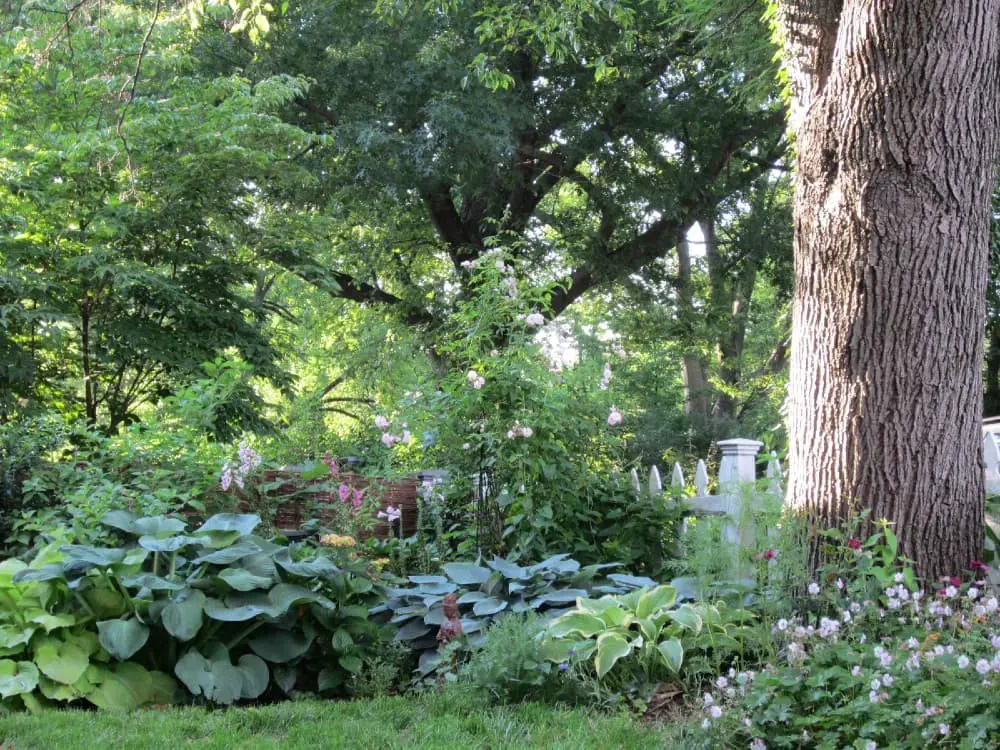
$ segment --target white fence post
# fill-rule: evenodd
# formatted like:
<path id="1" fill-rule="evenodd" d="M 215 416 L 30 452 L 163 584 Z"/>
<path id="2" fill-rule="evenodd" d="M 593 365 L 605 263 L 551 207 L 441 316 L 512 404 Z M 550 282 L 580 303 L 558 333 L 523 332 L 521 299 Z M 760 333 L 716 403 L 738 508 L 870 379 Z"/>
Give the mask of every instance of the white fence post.
<path id="1" fill-rule="evenodd" d="M 747 518 L 743 508 L 744 496 L 742 485 L 756 481 L 756 455 L 764 445 L 759 441 L 737 438 L 720 441 L 717 444 L 722 453 L 719 475 L 719 489 L 729 520 L 723 533 L 728 542 L 738 547 L 748 546 L 753 543 L 754 529 L 747 522 Z"/>

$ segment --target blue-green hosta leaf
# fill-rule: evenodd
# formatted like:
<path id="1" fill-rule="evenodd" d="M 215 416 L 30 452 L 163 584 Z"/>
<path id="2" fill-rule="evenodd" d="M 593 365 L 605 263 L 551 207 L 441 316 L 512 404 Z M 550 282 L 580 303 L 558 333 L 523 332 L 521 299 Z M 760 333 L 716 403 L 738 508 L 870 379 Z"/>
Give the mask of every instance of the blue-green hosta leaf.
<path id="1" fill-rule="evenodd" d="M 595 662 L 598 677 L 603 678 L 616 662 L 628 655 L 631 651 L 631 645 L 626 638 L 617 633 L 604 633 L 598 637 Z"/>
<path id="2" fill-rule="evenodd" d="M 186 587 L 184 583 L 179 581 L 171 581 L 167 579 L 147 573 L 139 574 L 138 575 L 123 577 L 122 582 L 125 586 L 131 589 L 146 588 L 152 591 L 180 591 Z"/>
<path id="3" fill-rule="evenodd" d="M 251 534 L 260 522 L 260 517 L 255 514 L 236 514 L 225 513 L 214 515 L 192 533 L 201 534 L 212 532 L 229 532 L 236 531 L 245 536 Z"/>
<path id="4" fill-rule="evenodd" d="M 566 553 L 553 556 L 537 564 L 531 566 L 527 569 L 529 573 L 534 573 L 547 570 L 561 574 L 569 574 L 578 572 L 581 567 L 578 561 L 569 558 L 569 553 Z"/>
<path id="5" fill-rule="evenodd" d="M 508 561 L 498 557 L 494 557 L 492 561 L 487 562 L 487 565 L 507 578 L 517 580 L 528 580 L 532 575 L 524 568 Z"/>
<path id="6" fill-rule="evenodd" d="M 395 639 L 401 641 L 413 640 L 421 637 L 431 632 L 433 628 L 425 624 L 421 618 L 414 618 L 407 623 L 396 632 Z"/>
<path id="7" fill-rule="evenodd" d="M 121 562 L 125 558 L 125 553 L 122 549 L 114 548 L 102 548 L 84 545 L 67 545 L 60 548 L 64 554 L 66 563 L 81 564 L 86 564 L 92 567 L 108 567 Z"/>
<path id="8" fill-rule="evenodd" d="M 195 544 L 199 541 L 195 538 L 182 535 L 162 538 L 151 535 L 147 535 L 139 538 L 138 542 L 141 547 L 150 551 L 164 553 L 174 552 L 189 545 Z"/>
<path id="9" fill-rule="evenodd" d="M 252 654 L 245 654 L 238 659 L 237 668 L 242 678 L 242 686 L 240 695 L 241 699 L 254 699 L 260 696 L 266 690 L 270 677 L 267 665 L 260 657 Z"/>
<path id="10" fill-rule="evenodd" d="M 486 594 L 480 591 L 471 591 L 463 594 L 457 599 L 457 604 L 464 604 L 475 603 L 489 598 Z"/>
<path id="11" fill-rule="evenodd" d="M 130 533 L 134 533 L 136 528 L 135 523 L 138 519 L 135 515 L 127 511 L 119 510 L 107 512 L 101 519 L 101 523 Z"/>
<path id="12" fill-rule="evenodd" d="M 178 534 L 182 532 L 186 529 L 186 523 L 178 519 L 170 518 L 162 515 L 139 518 L 134 521 L 134 533 L 145 536 L 153 536 L 160 537 L 173 534 Z"/>
<path id="13" fill-rule="evenodd" d="M 313 638 L 300 633 L 272 628 L 264 631 L 259 631 L 248 644 L 255 654 L 268 662 L 277 663 L 287 663 L 300 657 L 308 651 L 313 642 Z"/>
<path id="14" fill-rule="evenodd" d="M 281 583 L 274 586 L 268 593 L 268 597 L 275 607 L 279 608 L 282 614 L 294 605 L 314 602 L 328 609 L 334 609 L 336 605 L 327 598 L 313 592 L 305 587 L 289 583 Z"/>
<path id="15" fill-rule="evenodd" d="M 537 607 L 546 602 L 563 604 L 567 603 L 576 602 L 578 598 L 586 596 L 586 591 L 582 589 L 560 589 L 546 592 L 532 601 L 532 606 Z"/>
<path id="16" fill-rule="evenodd" d="M 667 666 L 676 673 L 679 671 L 683 662 L 684 652 L 683 646 L 680 640 L 676 639 L 668 639 L 657 644 L 657 648 Z"/>
<path id="17" fill-rule="evenodd" d="M 126 661 L 143 647 L 148 640 L 150 632 L 148 626 L 135 619 L 115 619 L 97 622 L 100 643 L 112 656 L 120 661 Z"/>
<path id="18" fill-rule="evenodd" d="M 460 585 L 478 585 L 487 581 L 490 577 L 491 573 L 489 569 L 470 563 L 458 563 L 449 563 L 442 566 L 443 571 L 451 580 Z"/>
<path id="19" fill-rule="evenodd" d="M 462 633 L 468 635 L 480 631 L 485 627 L 487 621 L 481 620 L 476 620 L 469 618 L 465 618 L 461 620 L 462 624 Z"/>
<path id="20" fill-rule="evenodd" d="M 289 551 L 285 550 L 275 554 L 273 558 L 275 563 L 287 572 L 302 577 L 311 578 L 340 573 L 340 569 L 326 557 L 320 556 L 311 561 L 296 562 L 291 559 Z M 248 564 L 244 561 L 244 565 Z"/>
<path id="21" fill-rule="evenodd" d="M 272 555 L 267 553 L 262 552 L 243 558 L 240 563 L 241 567 L 256 576 L 262 578 L 273 579 L 277 578 L 277 569 Z"/>
<path id="22" fill-rule="evenodd" d="M 424 594 L 443 595 L 456 592 L 457 588 L 456 584 L 448 582 L 444 583 L 437 583 L 419 584 L 419 591 Z"/>
<path id="23" fill-rule="evenodd" d="M 548 635 L 557 638 L 566 636 L 572 633 L 578 633 L 586 637 L 591 637 L 606 630 L 608 626 L 600 617 L 584 612 L 574 611 L 560 617 L 551 623 L 548 628 Z"/>
<path id="24" fill-rule="evenodd" d="M 495 614 L 507 608 L 508 604 L 506 601 L 493 597 L 476 602 L 473 607 L 473 613 L 478 616 L 486 616 Z"/>
<path id="25" fill-rule="evenodd" d="M 441 661 L 441 656 L 437 651 L 429 650 L 421 653 L 417 669 L 421 676 L 425 676 L 435 670 Z"/>
<path id="26" fill-rule="evenodd" d="M 624 574 L 613 573 L 615 574 L 609 574 L 608 578 L 617 583 L 627 588 L 634 589 L 652 587 L 656 586 L 657 582 L 650 578 L 646 577 L 640 577 Z"/>
<path id="27" fill-rule="evenodd" d="M 198 589 L 190 589 L 186 595 L 180 595 L 164 607 L 160 615 L 162 624 L 170 635 L 182 642 L 187 642 L 194 638 L 200 630 L 203 622 L 203 610 L 206 600 L 205 594 Z"/>
<path id="28" fill-rule="evenodd" d="M 298 678 L 298 670 L 296 666 L 292 665 L 277 665 L 271 669 L 274 680 L 277 685 L 286 695 L 290 695 L 294 688 Z"/>
<path id="29" fill-rule="evenodd" d="M 440 627 L 444 621 L 444 613 L 443 606 L 435 606 L 424 615 L 423 620 L 425 624 Z"/>
<path id="30" fill-rule="evenodd" d="M 677 590 L 670 586 L 658 586 L 640 595 L 636 607 L 636 616 L 639 618 L 647 618 L 653 615 L 660 610 L 672 606 L 676 600 L 677 596 Z"/>
<path id="31" fill-rule="evenodd" d="M 256 589 L 268 589 L 274 581 L 269 577 L 262 577 L 255 575 L 248 570 L 240 568 L 227 568 L 220 572 L 218 577 L 233 589 L 240 591 L 248 591 Z"/>
<path id="32" fill-rule="evenodd" d="M 30 693 L 37 687 L 39 680 L 39 670 L 31 661 L 16 661 L 4 659 L 0 661 L 0 698 L 8 698 L 15 695 Z"/>
<path id="33" fill-rule="evenodd" d="M 260 548 L 255 543 L 248 539 L 240 539 L 236 544 L 204 554 L 194 559 L 192 565 L 199 565 L 206 562 L 214 564 L 227 565 L 231 564 L 241 559 L 261 552 Z"/>
<path id="34" fill-rule="evenodd" d="M 214 598 L 207 598 L 203 606 L 203 611 L 209 618 L 225 622 L 241 622 L 250 620 L 260 616 L 279 617 L 284 612 L 278 610 L 263 592 L 251 592 L 256 595 L 250 600 L 250 594 L 244 595 L 239 602 L 230 604 Z"/>
<path id="35" fill-rule="evenodd" d="M 446 577 L 437 575 L 418 575 L 414 576 L 409 576 L 410 581 L 415 584 L 447 584 L 448 580 Z"/>

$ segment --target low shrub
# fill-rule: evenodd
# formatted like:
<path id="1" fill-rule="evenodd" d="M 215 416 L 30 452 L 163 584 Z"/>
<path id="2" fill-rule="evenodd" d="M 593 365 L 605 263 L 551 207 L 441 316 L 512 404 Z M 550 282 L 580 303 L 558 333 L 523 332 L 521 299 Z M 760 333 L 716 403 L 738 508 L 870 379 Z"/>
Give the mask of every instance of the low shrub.
<path id="1" fill-rule="evenodd" d="M 677 590 L 670 586 L 658 586 L 618 596 L 605 596 L 598 599 L 579 598 L 575 608 L 552 621 L 545 631 L 541 651 L 542 657 L 563 667 L 585 663 L 590 664 L 597 678 L 625 693 L 640 691 L 662 681 L 683 680 L 697 686 L 706 675 L 717 673 L 721 665 L 727 665 L 745 654 L 748 646 L 756 643 L 755 629 L 752 625 L 753 615 L 743 610 L 731 609 L 721 602 L 717 604 L 700 603 L 676 605 Z"/>
<path id="2" fill-rule="evenodd" d="M 395 638 L 419 653 L 418 678 L 433 676 L 444 662 L 438 652 L 437 631 L 444 620 L 443 601 L 446 595 L 455 594 L 460 609 L 463 635 L 462 646 L 478 649 L 485 639 L 484 630 L 502 615 L 534 612 L 554 617 L 566 610 L 580 597 L 596 593 L 622 593 L 644 586 L 655 585 L 651 579 L 616 573 L 605 574 L 606 570 L 620 567 L 616 564 L 582 566 L 564 553 L 534 565 L 524 566 L 497 557 L 483 565 L 465 562 L 446 563 L 442 567 L 444 575 L 409 576 L 410 586 L 391 589 L 389 600 L 375 611 L 384 611 L 398 628 Z"/>
<path id="3" fill-rule="evenodd" d="M 366 657 L 377 652 L 392 634 L 369 619 L 367 610 L 385 599 L 376 569 L 341 549 L 326 551 L 303 545 L 280 546 L 253 534 L 260 520 L 256 515 L 219 514 L 190 532 L 183 521 L 163 516 L 140 518 L 121 510 L 105 515 L 104 522 L 132 541 L 120 548 L 52 544 L 42 549 L 30 563 L 7 560 L 0 583 L 6 606 L 0 610 L 0 654 L 9 658 L 0 667 L 8 676 L 3 702 L 30 706 L 38 694 L 65 702 L 80 699 L 125 709 L 135 702 L 116 694 L 106 700 L 97 693 L 90 666 L 108 664 L 112 673 L 127 672 L 131 681 L 156 688 L 154 699 L 162 701 L 171 674 L 194 696 L 219 704 L 260 697 L 268 690 L 277 695 L 304 689 L 324 693 L 350 693 L 350 676 L 360 674 Z M 33 662 L 41 674 L 36 680 L 27 665 Z M 57 683 L 51 690 L 42 676 Z M 148 668 L 148 679 L 138 670 Z"/>

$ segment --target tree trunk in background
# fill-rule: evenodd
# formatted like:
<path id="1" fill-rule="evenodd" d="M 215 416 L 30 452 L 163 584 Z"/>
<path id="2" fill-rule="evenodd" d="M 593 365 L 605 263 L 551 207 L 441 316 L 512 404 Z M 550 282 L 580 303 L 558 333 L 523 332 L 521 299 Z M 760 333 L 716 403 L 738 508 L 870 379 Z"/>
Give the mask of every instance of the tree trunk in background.
<path id="1" fill-rule="evenodd" d="M 692 354 L 685 354 L 682 358 L 682 378 L 684 386 L 684 407 L 686 415 L 706 420 L 710 411 L 710 397 L 712 392 L 707 379 L 705 363 L 701 358 Z M 692 287 L 690 249 L 686 236 L 688 227 L 684 227 L 679 234 L 676 247 L 678 260 L 678 270 L 676 282 L 678 297 L 678 316 L 682 325 L 686 328 L 694 326 L 694 319 L 697 314 L 694 307 L 694 295 Z"/>
<path id="2" fill-rule="evenodd" d="M 795 210 L 795 285 L 790 397 L 790 503 L 830 526 L 851 513 L 852 501 L 895 523 L 903 554 L 913 557 L 925 578 L 956 573 L 982 554 L 984 491 L 980 448 L 983 336 L 990 213 L 997 139 L 999 0 L 783 0 L 781 21 L 793 98 L 792 121 L 797 132 L 798 170 Z"/>

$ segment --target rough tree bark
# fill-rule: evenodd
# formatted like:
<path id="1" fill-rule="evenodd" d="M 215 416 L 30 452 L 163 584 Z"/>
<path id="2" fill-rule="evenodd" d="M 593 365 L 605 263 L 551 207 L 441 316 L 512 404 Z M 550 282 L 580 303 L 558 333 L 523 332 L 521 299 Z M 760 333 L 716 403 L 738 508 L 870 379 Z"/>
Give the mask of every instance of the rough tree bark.
<path id="1" fill-rule="evenodd" d="M 790 399 L 790 504 L 813 515 L 820 524 L 833 524 L 850 513 L 852 501 L 895 523 L 903 553 L 915 559 L 925 578 L 955 573 L 982 554 L 984 489 L 979 443 L 982 402 L 982 364 L 990 200 L 995 174 L 1000 86 L 997 73 L 1000 0 L 782 0 L 781 22 L 793 99 L 792 123 L 797 135 L 798 178 L 795 207 L 795 284 Z"/>

